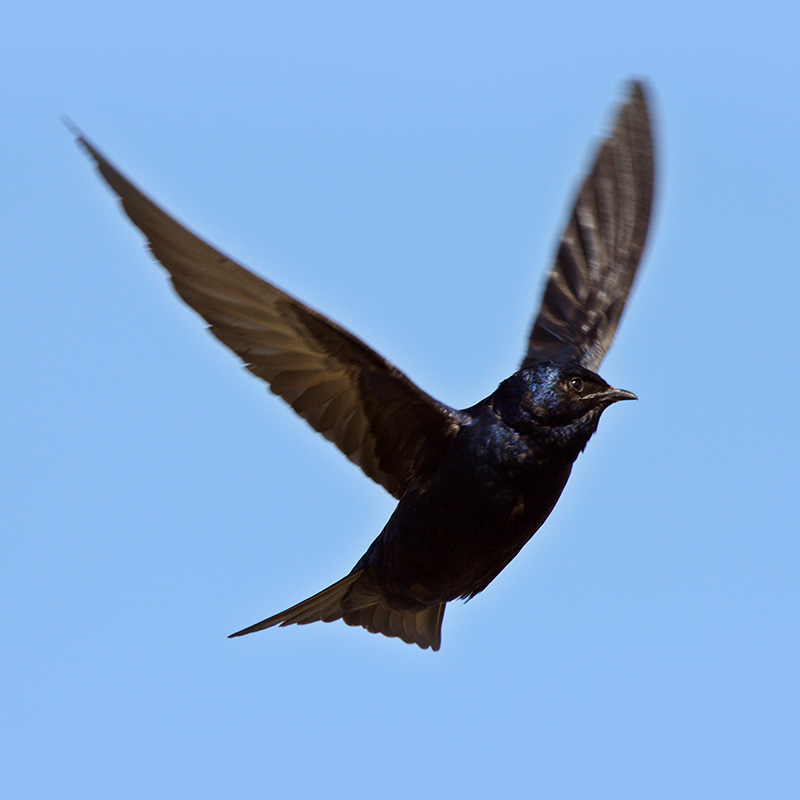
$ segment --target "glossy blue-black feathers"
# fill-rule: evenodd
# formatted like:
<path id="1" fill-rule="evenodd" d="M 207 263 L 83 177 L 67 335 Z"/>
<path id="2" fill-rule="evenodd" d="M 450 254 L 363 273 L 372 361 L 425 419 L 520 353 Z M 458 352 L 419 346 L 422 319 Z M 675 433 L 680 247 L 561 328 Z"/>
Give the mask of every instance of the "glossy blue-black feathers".
<path id="1" fill-rule="evenodd" d="M 562 493 L 574 461 L 596 429 L 601 413 L 613 402 L 635 398 L 632 393 L 612 388 L 595 372 L 612 341 L 644 248 L 652 201 L 653 159 L 649 116 L 643 86 L 635 82 L 616 119 L 612 134 L 601 143 L 590 171 L 580 189 L 558 250 L 521 368 L 485 399 L 462 412 L 444 405 L 418 388 L 399 370 L 342 327 L 256 275 L 206 243 L 158 207 L 115 168 L 81 133 L 75 132 L 132 221 L 144 233 L 154 257 L 165 267 L 179 296 L 209 323 L 210 331 L 304 419 L 400 501 L 388 522 L 349 575 L 307 600 L 233 635 L 238 636 L 273 626 L 338 620 L 436 650 L 440 645 L 443 614 L 447 601 L 474 596 L 491 582 L 544 522 Z"/>

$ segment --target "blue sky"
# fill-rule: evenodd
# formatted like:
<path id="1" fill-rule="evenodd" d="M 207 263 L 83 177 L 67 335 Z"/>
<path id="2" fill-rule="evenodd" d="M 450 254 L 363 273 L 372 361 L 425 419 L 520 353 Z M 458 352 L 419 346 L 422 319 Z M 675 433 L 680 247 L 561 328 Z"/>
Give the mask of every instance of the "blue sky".
<path id="1" fill-rule="evenodd" d="M 340 797 L 364 792 L 383 796 L 694 797 L 795 796 L 800 706 L 797 365 L 800 342 L 800 71 L 796 10 L 771 1 L 745 12 L 723 3 L 577 4 L 227 4 L 223 7 L 145 1 L 121 11 L 106 4 L 35 5 L 6 12 L 2 41 L 2 211 L 0 456 L 0 633 L 0 762 L 8 797 Z M 658 187 L 655 220 L 640 280 L 602 374 L 641 399 L 609 409 L 551 518 L 508 569 L 478 599 L 448 607 L 439 654 L 336 624 L 273 630 L 230 642 L 225 635 L 304 598 L 347 573 L 391 513 L 394 502 L 247 374 L 178 300 L 57 118 L 66 113 L 128 174 L 165 207 L 224 250 L 357 333 L 433 395 L 456 407 L 474 404 L 516 368 L 574 187 L 630 76 L 649 81 L 658 123 Z"/>

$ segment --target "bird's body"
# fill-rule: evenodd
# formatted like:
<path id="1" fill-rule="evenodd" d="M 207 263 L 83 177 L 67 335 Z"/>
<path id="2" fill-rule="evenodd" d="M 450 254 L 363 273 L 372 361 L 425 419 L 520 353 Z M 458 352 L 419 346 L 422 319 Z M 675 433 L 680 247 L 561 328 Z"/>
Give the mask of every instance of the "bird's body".
<path id="1" fill-rule="evenodd" d="M 481 407 L 473 421 L 461 428 L 431 479 L 416 483 L 407 490 L 384 528 L 357 565 L 373 574 L 388 601 L 397 604 L 433 604 L 471 596 L 484 589 L 542 524 L 559 498 L 571 470 L 572 460 L 564 456 L 537 458 L 538 445 L 501 422 L 489 405 Z"/>
<path id="2" fill-rule="evenodd" d="M 611 403 L 636 397 L 629 392 L 611 388 L 595 371 L 613 338 L 639 262 L 647 230 L 652 194 L 652 145 L 642 86 L 634 83 L 629 101 L 619 113 L 614 135 L 604 141 L 579 194 L 552 271 L 521 368 L 485 400 L 460 412 L 434 400 L 352 334 L 232 261 L 181 226 L 136 189 L 83 136 L 78 137 L 136 225 L 147 235 L 154 255 L 168 269 L 178 294 L 210 323 L 212 332 L 312 425 L 399 500 L 393 515 L 349 575 L 310 599 L 239 632 L 234 637 L 273 626 L 339 620 L 436 650 L 439 646 L 445 603 L 478 594 L 495 578 L 546 520 L 559 498 L 576 459 L 596 429 L 601 414 Z"/>
<path id="3" fill-rule="evenodd" d="M 515 429 L 504 421 L 491 397 L 468 412 L 469 417 L 442 456 L 438 469 L 428 480 L 416 482 L 406 491 L 386 526 L 356 567 L 370 571 L 379 582 L 387 598 L 396 603 L 435 603 L 473 596 L 485 588 L 539 528 L 553 509 L 566 483 L 575 459 L 594 429 L 590 421 L 579 431 L 570 431 L 560 442 L 558 434 L 544 428 L 533 434 Z"/>
<path id="4" fill-rule="evenodd" d="M 546 362 L 520 371 L 499 386 L 497 391 L 476 406 L 458 413 L 461 423 L 457 432 L 439 452 L 437 462 L 425 479 L 413 479 L 381 533 L 346 578 L 310 599 L 234 635 L 242 635 L 275 625 L 337 619 L 426 647 L 439 648 L 441 622 L 446 602 L 471 597 L 483 590 L 513 558 L 546 520 L 559 498 L 576 459 L 596 429 L 601 412 L 610 403 L 635 397 L 631 393 L 609 387 L 600 377 L 576 365 Z M 580 393 L 570 387 L 569 380 L 581 380 Z"/>

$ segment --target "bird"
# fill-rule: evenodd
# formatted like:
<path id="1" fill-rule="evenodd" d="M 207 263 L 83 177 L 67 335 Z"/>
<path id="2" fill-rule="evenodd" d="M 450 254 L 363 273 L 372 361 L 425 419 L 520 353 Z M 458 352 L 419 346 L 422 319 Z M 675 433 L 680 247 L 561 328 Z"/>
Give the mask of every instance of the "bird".
<path id="1" fill-rule="evenodd" d="M 569 477 L 574 462 L 595 432 L 602 412 L 615 402 L 638 399 L 634 393 L 611 386 L 596 372 L 613 340 L 641 260 L 650 221 L 654 179 L 653 135 L 646 85 L 636 79 L 629 83 L 609 134 L 598 142 L 590 168 L 580 185 L 556 252 L 520 367 L 484 399 L 467 409 L 455 409 L 429 396 L 397 368 L 349 331 L 236 262 L 177 222 L 134 185 L 72 123 L 66 122 L 133 224 L 145 235 L 153 257 L 165 268 L 178 295 L 208 323 L 210 332 L 311 426 L 399 501 L 385 526 L 349 574 L 322 591 L 288 609 L 230 635 L 231 639 L 268 628 L 338 620 L 433 651 L 439 650 L 445 604 L 480 594 L 519 552 L 550 515 Z"/>

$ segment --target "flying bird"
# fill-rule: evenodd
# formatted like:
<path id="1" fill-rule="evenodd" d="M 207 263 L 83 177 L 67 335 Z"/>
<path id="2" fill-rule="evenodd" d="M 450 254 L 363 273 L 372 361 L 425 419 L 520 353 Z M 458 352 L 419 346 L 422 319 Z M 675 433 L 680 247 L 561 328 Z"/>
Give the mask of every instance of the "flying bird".
<path id="1" fill-rule="evenodd" d="M 645 89 L 640 82 L 632 82 L 610 135 L 600 142 L 590 171 L 581 185 L 560 243 L 520 368 L 487 397 L 471 407 L 458 411 L 431 397 L 352 333 L 232 260 L 177 222 L 124 177 L 83 134 L 70 126 L 129 217 L 147 238 L 152 255 L 165 267 L 179 296 L 209 323 L 210 331 L 315 429 L 399 501 L 384 528 L 347 576 L 305 601 L 231 635 L 240 636 L 275 626 L 337 620 L 438 651 L 446 603 L 473 597 L 487 587 L 546 520 L 560 496 L 575 460 L 595 431 L 602 412 L 614 402 L 636 399 L 634 393 L 609 386 L 596 372 L 613 339 L 634 280 L 647 235 L 653 192 L 653 146 Z"/>

